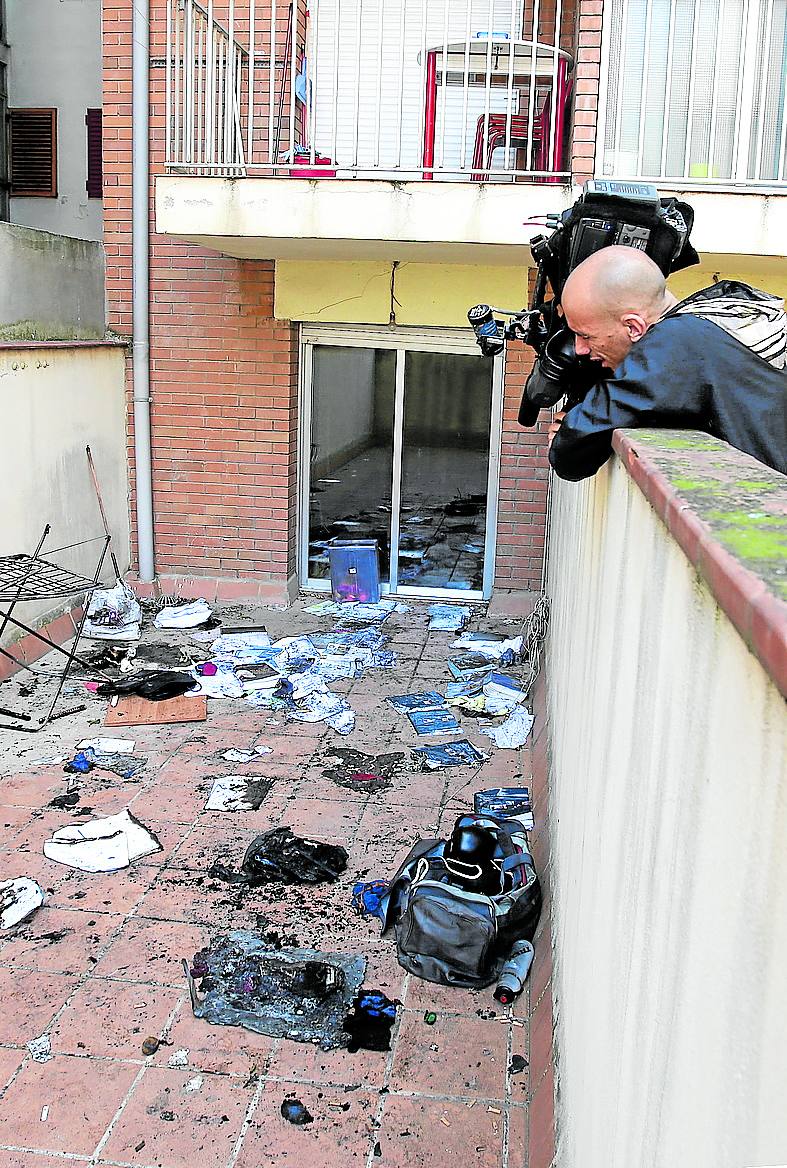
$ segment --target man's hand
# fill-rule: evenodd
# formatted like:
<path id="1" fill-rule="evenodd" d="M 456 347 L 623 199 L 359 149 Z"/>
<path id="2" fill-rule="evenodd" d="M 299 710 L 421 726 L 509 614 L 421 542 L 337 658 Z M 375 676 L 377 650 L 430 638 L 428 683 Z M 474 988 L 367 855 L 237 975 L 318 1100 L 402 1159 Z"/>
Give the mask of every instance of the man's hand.
<path id="1" fill-rule="evenodd" d="M 552 420 L 548 427 L 548 443 L 547 441 L 548 449 L 551 448 L 552 442 L 559 429 L 563 419 L 566 415 L 565 411 L 561 411 L 559 410 L 554 413 Z"/>

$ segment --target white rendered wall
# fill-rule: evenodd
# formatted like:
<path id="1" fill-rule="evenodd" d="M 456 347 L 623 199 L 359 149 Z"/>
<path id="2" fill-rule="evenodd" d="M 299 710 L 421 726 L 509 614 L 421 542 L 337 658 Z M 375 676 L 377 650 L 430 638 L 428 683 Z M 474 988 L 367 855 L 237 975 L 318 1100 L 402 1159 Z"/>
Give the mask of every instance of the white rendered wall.
<path id="1" fill-rule="evenodd" d="M 787 1163 L 787 787 L 785 703 L 617 458 L 594 478 L 578 485 L 555 480 L 549 564 L 550 620 L 549 671 L 552 771 L 550 804 L 557 1079 L 558 1168 L 739 1168 Z"/>
<path id="2" fill-rule="evenodd" d="M 0 509 L 0 556 L 34 551 L 45 523 L 51 524 L 51 536 L 43 551 L 103 535 L 102 522 L 88 470 L 85 447 L 91 446 L 113 538 L 112 546 L 122 571 L 128 566 L 130 549 L 123 347 L 114 346 L 6 348 L 0 351 L 0 412 L 4 421 L 0 431 L 0 464 L 3 478 L 2 505 Z M 99 542 L 54 559 L 73 570 L 92 576 L 100 546 Z M 25 623 L 34 625 L 46 615 L 70 606 L 68 600 L 25 604 L 16 613 Z M 113 570 L 108 559 L 101 579 L 113 584 Z M 12 639 L 7 629 L 3 643 Z"/>
<path id="3" fill-rule="evenodd" d="M 86 197 L 87 145 L 85 118 L 87 109 L 102 107 L 101 0 L 12 0 L 6 6 L 9 44 L 8 95 L 9 108 L 58 108 L 58 194 L 56 198 L 11 198 L 11 222 L 83 239 L 98 240 L 102 238 L 102 200 Z"/>

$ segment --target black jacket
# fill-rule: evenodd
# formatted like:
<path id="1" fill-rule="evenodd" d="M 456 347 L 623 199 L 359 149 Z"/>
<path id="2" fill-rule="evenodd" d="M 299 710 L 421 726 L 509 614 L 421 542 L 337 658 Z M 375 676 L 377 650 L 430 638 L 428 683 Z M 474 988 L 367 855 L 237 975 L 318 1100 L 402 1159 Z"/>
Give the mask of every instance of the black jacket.
<path id="1" fill-rule="evenodd" d="M 560 478 L 576 481 L 594 474 L 612 454 L 612 433 L 616 428 L 637 427 L 700 429 L 722 439 L 782 473 L 787 473 L 787 372 L 770 363 L 722 327 L 700 316 L 682 313 L 680 305 L 636 342 L 613 376 L 594 385 L 582 401 L 567 413 L 549 451 L 549 461 Z"/>

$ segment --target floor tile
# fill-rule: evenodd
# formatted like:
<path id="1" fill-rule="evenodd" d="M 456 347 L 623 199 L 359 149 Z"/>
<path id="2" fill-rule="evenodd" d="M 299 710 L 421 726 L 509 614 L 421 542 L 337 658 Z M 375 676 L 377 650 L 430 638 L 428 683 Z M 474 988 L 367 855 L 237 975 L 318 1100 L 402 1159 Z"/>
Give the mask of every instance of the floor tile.
<path id="1" fill-rule="evenodd" d="M 405 1014 L 401 1023 L 391 1072 L 390 1085 L 392 1089 L 423 1093 L 495 1099 L 504 1098 L 507 1063 L 507 1029 L 477 1018 L 440 1014 L 433 1026 L 427 1027 L 420 1014 Z"/>
<path id="2" fill-rule="evenodd" d="M 181 959 L 191 960 L 193 956 L 208 940 L 207 929 L 177 922 L 166 922 L 137 916 L 127 921 L 105 956 L 99 961 L 94 970 L 95 976 L 118 978 L 130 981 L 183 987 L 185 980 Z"/>
<path id="3" fill-rule="evenodd" d="M 57 1055 L 45 1063 L 28 1062 L 0 1101 L 0 1126 L 3 1141 L 14 1146 L 87 1155 L 93 1151 L 127 1093 L 139 1071 L 137 1067 L 117 1062 L 102 1062 L 99 1067 L 85 1059 Z M 42 1110 L 45 1106 L 49 1111 L 42 1120 Z"/>
<path id="4" fill-rule="evenodd" d="M 50 972 L 81 974 L 92 969 L 111 936 L 122 925 L 122 914 L 52 907 L 45 904 L 30 920 L 20 925 L 13 935 L 4 940 L 0 948 L 0 961 L 6 964 Z M 93 876 L 98 881 L 103 876 Z"/>
<path id="5" fill-rule="evenodd" d="M 346 1165 L 364 1168 L 374 1133 L 373 1122 L 377 1097 L 363 1090 L 346 1091 L 340 1088 L 326 1088 L 296 1083 L 267 1082 L 244 1138 L 236 1168 L 258 1168 L 279 1165 L 295 1168 L 339 1168 Z M 281 1105 L 287 1098 L 300 1100 L 313 1117 L 313 1123 L 295 1127 L 281 1116 Z"/>
<path id="6" fill-rule="evenodd" d="M 482 1103 L 468 1104 L 389 1095 L 385 1101 L 381 1124 L 377 1137 L 380 1155 L 374 1162 L 384 1168 L 446 1168 L 449 1164 L 466 1165 L 475 1168 L 499 1168 L 502 1162 L 504 1124 L 502 1109 L 492 1113 Z M 520 1164 L 512 1164 L 510 1168 L 521 1168 Z"/>
<path id="7" fill-rule="evenodd" d="M 25 1049 L 18 1049 L 0 1048 L 0 1093 L 4 1090 L 11 1078 L 21 1065 L 27 1053 Z"/>
<path id="8" fill-rule="evenodd" d="M 117 981 L 91 978 L 78 989 L 50 1032 L 52 1051 L 133 1060 L 143 1060 L 142 1044 L 146 1037 L 160 1035 L 168 1018 L 185 993 L 185 987 L 164 988 L 151 985 L 133 985 Z"/>
<path id="9" fill-rule="evenodd" d="M 10 967 L 0 966 L 0 1000 L 5 1004 L 0 1013 L 0 1042 L 22 1045 L 40 1035 L 77 985 L 78 977 L 49 973 L 39 973 L 31 978 Z"/>
<path id="10" fill-rule="evenodd" d="M 181 1168 L 185 1165 L 221 1166 L 225 1164 L 233 1148 L 247 1108 L 253 1096 L 253 1089 L 246 1087 L 237 1079 L 152 1066 L 147 1068 L 102 1150 L 102 1159 L 119 1160 L 126 1164 L 156 1165 L 160 1168 Z"/>
<path id="11" fill-rule="evenodd" d="M 167 1066 L 174 1055 L 177 1061 L 181 1057 L 178 1052 L 186 1052 L 185 1066 L 198 1070 L 239 1075 L 245 1080 L 264 1074 L 277 1040 L 241 1027 L 216 1025 L 194 1016 L 189 998 L 184 997 L 168 1036 L 168 1045 L 160 1047 L 151 1060 L 157 1065 Z"/>

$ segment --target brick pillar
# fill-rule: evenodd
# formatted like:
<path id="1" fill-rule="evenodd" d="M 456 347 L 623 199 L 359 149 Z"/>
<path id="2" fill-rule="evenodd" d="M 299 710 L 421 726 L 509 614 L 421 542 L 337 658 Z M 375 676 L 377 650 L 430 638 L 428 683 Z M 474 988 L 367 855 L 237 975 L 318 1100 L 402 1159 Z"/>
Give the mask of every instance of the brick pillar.
<path id="1" fill-rule="evenodd" d="M 581 184 L 594 175 L 594 164 L 598 126 L 598 117 L 603 0 L 580 0 L 577 24 L 577 41 L 573 106 L 574 110 L 573 123 L 571 168 L 574 183 Z"/>
<path id="2" fill-rule="evenodd" d="M 273 262 L 241 260 L 155 234 L 151 188 L 151 261 L 150 284 L 152 436 L 156 566 L 164 588 L 188 594 L 284 601 L 295 568 L 297 389 L 297 331 L 290 323 L 273 320 Z M 131 7 L 126 0 L 103 0 L 104 83 L 104 206 L 109 327 L 124 337 L 131 334 Z M 151 176 L 164 173 L 165 6 L 162 0 L 153 0 L 151 7 Z M 133 419 L 129 408 L 129 459 L 133 477 Z"/>

